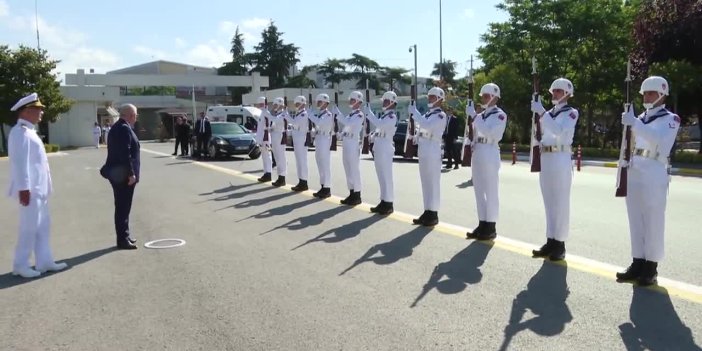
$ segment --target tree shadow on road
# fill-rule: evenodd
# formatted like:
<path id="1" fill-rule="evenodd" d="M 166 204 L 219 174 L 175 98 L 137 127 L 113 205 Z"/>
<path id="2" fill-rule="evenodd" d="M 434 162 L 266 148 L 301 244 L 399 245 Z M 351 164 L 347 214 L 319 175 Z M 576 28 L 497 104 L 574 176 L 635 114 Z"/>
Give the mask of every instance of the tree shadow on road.
<path id="1" fill-rule="evenodd" d="M 317 202 L 319 201 L 315 198 L 306 200 L 269 209 L 261 212 L 236 221 L 237 222 L 241 222 L 252 218 L 261 219 L 269 218 L 275 216 L 287 215 L 295 210 Z"/>
<path id="2" fill-rule="evenodd" d="M 422 289 L 421 293 L 417 297 L 410 307 L 416 307 L 419 301 L 425 297 L 431 290 L 435 288 L 442 294 L 456 294 L 462 292 L 466 288 L 468 284 L 478 284 L 482 279 L 482 273 L 480 270 L 494 244 L 492 241 L 485 242 L 474 241 L 464 249 L 458 253 L 448 261 L 440 263 L 435 267 L 429 279 Z M 444 276 L 448 279 L 443 280 Z"/>
<path id="3" fill-rule="evenodd" d="M 349 267 L 339 274 L 341 276 L 364 262 L 373 262 L 379 265 L 386 265 L 395 263 L 404 258 L 410 257 L 413 251 L 433 229 L 426 227 L 417 227 L 409 232 L 393 239 L 388 242 L 375 245 L 368 249 L 366 253 L 358 259 Z M 381 256 L 373 257 L 380 252 Z"/>
<path id="4" fill-rule="evenodd" d="M 286 228 L 293 231 L 300 230 L 315 226 L 321 224 L 325 220 L 333 217 L 352 208 L 348 206 L 335 206 L 327 210 L 293 219 L 282 225 L 276 227 L 258 235 L 264 235 L 279 229 Z M 319 202 L 318 198 L 313 201 Z"/>
<path id="5" fill-rule="evenodd" d="M 366 229 L 384 218 L 383 216 L 378 215 L 375 215 L 352 222 L 343 225 L 326 231 L 314 238 L 310 239 L 294 248 L 290 250 L 292 251 L 315 242 L 336 243 L 353 238 L 359 235 L 361 231 Z M 331 236 L 330 234 L 335 234 Z"/>
<path id="6" fill-rule="evenodd" d="M 2 275 L 0 275 L 0 290 L 5 289 L 39 280 L 45 277 L 64 272 L 76 266 L 100 257 L 111 252 L 116 251 L 116 247 L 108 247 L 63 260 L 59 260 L 58 262 L 65 262 L 68 266 L 64 271 L 58 272 L 47 272 L 36 278 L 30 279 L 14 276 L 10 272 Z"/>
<path id="7" fill-rule="evenodd" d="M 567 264 L 564 260 L 557 264 L 549 261 L 544 261 L 540 269 L 530 280 L 525 290 L 521 291 L 513 300 L 509 323 L 505 328 L 503 342 L 499 350 L 507 350 L 512 339 L 518 333 L 525 330 L 530 330 L 538 335 L 547 336 L 554 336 L 562 333 L 567 323 L 574 320 L 566 301 L 570 293 L 567 283 Z M 523 321 L 522 320 L 528 309 L 536 316 Z"/>
<path id="8" fill-rule="evenodd" d="M 619 326 L 620 334 L 626 349 L 630 351 L 639 350 L 702 350 L 695 342 L 690 328 L 685 325 L 678 315 L 666 290 L 658 286 L 656 290 L 634 286 L 629 313 L 631 321 Z"/>

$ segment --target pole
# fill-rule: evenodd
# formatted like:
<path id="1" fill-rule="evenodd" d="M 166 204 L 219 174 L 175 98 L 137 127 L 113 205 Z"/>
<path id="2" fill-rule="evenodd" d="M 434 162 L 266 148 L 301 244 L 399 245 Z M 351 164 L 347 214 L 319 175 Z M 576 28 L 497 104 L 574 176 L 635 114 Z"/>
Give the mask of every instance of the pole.
<path id="1" fill-rule="evenodd" d="M 192 94 L 191 92 L 192 100 L 193 119 L 193 125 L 197 122 L 196 109 L 195 90 L 194 84 L 193 82 L 192 87 Z"/>
<path id="2" fill-rule="evenodd" d="M 582 149 L 581 145 L 578 145 L 577 154 L 577 171 L 579 171 L 581 170 L 582 154 Z"/>
<path id="3" fill-rule="evenodd" d="M 442 45 L 442 2 L 443 1 L 439 0 L 439 23 L 440 43 L 440 55 L 439 66 L 440 80 L 443 80 L 443 66 Z"/>
<path id="4" fill-rule="evenodd" d="M 417 71 L 417 46 L 415 43 L 414 48 L 414 84 L 416 87 L 417 83 L 418 76 Z"/>
<path id="5" fill-rule="evenodd" d="M 516 141 L 514 141 L 512 147 L 512 165 L 515 165 L 516 163 L 517 154 L 516 147 Z"/>
<path id="6" fill-rule="evenodd" d="M 40 42 L 39 33 L 38 14 L 38 7 L 37 0 L 35 0 L 35 22 L 36 26 L 37 42 L 37 49 L 40 50 Z"/>

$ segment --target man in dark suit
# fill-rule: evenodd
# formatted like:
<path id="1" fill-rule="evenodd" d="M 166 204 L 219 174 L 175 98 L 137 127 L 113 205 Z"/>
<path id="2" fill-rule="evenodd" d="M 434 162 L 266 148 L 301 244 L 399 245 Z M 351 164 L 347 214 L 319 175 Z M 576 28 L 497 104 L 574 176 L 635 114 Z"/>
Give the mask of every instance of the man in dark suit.
<path id="1" fill-rule="evenodd" d="M 211 137 L 212 133 L 210 121 L 206 117 L 204 112 L 200 113 L 200 117 L 196 123 L 194 132 L 196 136 L 197 140 L 197 152 L 198 156 L 203 158 L 207 155 L 207 151 L 208 143 Z"/>
<path id="2" fill-rule="evenodd" d="M 140 146 L 138 138 L 132 129 L 137 119 L 137 108 L 133 105 L 127 104 L 120 108 L 120 118 L 111 129 L 108 136 L 108 152 L 106 162 L 100 171 L 101 175 L 110 181 L 113 190 L 115 206 L 114 216 L 117 245 L 118 249 L 136 249 L 136 239 L 131 237 L 129 227 L 129 219 L 135 187 L 139 180 L 140 168 Z"/>
<path id="3" fill-rule="evenodd" d="M 455 141 L 458 135 L 458 120 L 454 115 L 450 115 L 448 121 L 446 129 L 443 136 L 444 142 L 444 156 L 448 159 L 445 169 L 451 169 L 453 164 L 455 163 L 454 169 L 458 169 L 460 162 L 460 154 L 459 150 L 455 147 Z"/>

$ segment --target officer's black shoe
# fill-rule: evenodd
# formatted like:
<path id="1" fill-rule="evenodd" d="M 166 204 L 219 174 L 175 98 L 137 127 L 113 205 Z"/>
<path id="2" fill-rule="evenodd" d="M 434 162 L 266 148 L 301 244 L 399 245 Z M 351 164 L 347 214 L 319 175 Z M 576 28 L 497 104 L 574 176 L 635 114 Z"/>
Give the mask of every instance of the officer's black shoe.
<path id="1" fill-rule="evenodd" d="M 540 249 L 536 250 L 532 250 L 533 257 L 545 257 L 550 255 L 553 250 L 555 240 L 551 238 L 547 238 L 547 241 Z"/>
<path id="2" fill-rule="evenodd" d="M 381 199 L 381 201 L 377 206 L 369 208 L 372 213 L 379 213 L 379 212 L 383 207 L 385 203 L 385 201 L 382 201 Z"/>
<path id="3" fill-rule="evenodd" d="M 554 242 L 552 251 L 551 252 L 548 258 L 552 261 L 559 261 L 564 259 L 566 253 L 565 244 L 563 241 L 559 241 L 554 239 L 553 242 Z"/>
<path id="4" fill-rule="evenodd" d="M 459 169 L 459 164 L 456 164 L 454 167 L 454 169 Z"/>
<path id="5" fill-rule="evenodd" d="M 423 222 L 423 223 L 420 224 L 427 227 L 432 227 L 438 224 L 439 221 L 438 216 L 438 212 L 436 211 L 428 211 L 428 213 Z"/>
<path id="6" fill-rule="evenodd" d="M 642 270 L 645 260 L 640 258 L 634 258 L 632 263 L 624 272 L 620 272 L 616 273 L 616 277 L 618 282 L 623 282 L 628 281 L 637 280 L 641 274 Z"/>
<path id="7" fill-rule="evenodd" d="M 349 201 L 353 195 L 354 194 L 354 190 L 350 190 L 349 193 L 349 194 L 346 198 L 341 200 L 340 203 L 345 205 L 349 203 Z"/>
<path id="8" fill-rule="evenodd" d="M 323 199 L 330 197 L 331 197 L 331 192 L 329 187 L 325 187 L 327 188 L 322 188 L 321 191 L 320 198 Z"/>
<path id="9" fill-rule="evenodd" d="M 361 204 L 362 202 L 361 195 L 360 191 L 358 192 L 353 192 L 350 196 L 346 204 L 347 205 L 351 206 L 355 206 Z"/>
<path id="10" fill-rule="evenodd" d="M 657 284 L 657 262 L 649 261 L 646 260 L 643 264 L 643 267 L 639 277 L 638 278 L 638 286 L 649 286 Z"/>
<path id="11" fill-rule="evenodd" d="M 413 224 L 418 225 L 423 224 L 424 221 L 427 216 L 429 211 L 424 211 L 422 215 L 418 218 L 413 219 Z"/>
<path id="12" fill-rule="evenodd" d="M 127 239 L 130 243 L 135 244 L 137 243 L 137 239 L 133 238 L 130 236 L 128 237 L 127 238 Z"/>
<path id="13" fill-rule="evenodd" d="M 299 183 L 295 186 L 290 189 L 294 191 L 296 192 L 300 192 L 308 190 L 309 188 L 306 180 L 299 180 Z"/>
<path id="14" fill-rule="evenodd" d="M 388 215 L 394 212 L 394 207 L 392 202 L 382 202 L 380 203 L 384 206 L 380 209 L 379 209 L 377 213 L 383 215 Z"/>
<path id="15" fill-rule="evenodd" d="M 265 172 L 263 176 L 257 179 L 258 182 L 267 182 L 272 180 L 270 172 Z"/>
<path id="16" fill-rule="evenodd" d="M 485 222 L 485 224 L 484 229 L 480 232 L 476 238 L 478 240 L 491 240 L 495 239 L 497 235 L 495 226 L 496 222 Z"/>
<path id="17" fill-rule="evenodd" d="M 466 234 L 466 238 L 469 239 L 474 239 L 478 237 L 483 230 L 486 224 L 486 222 L 484 221 L 479 221 L 479 225 L 471 232 L 467 232 Z"/>
<path id="18" fill-rule="evenodd" d="M 137 249 L 137 246 L 129 241 L 130 240 L 119 240 L 116 245 L 118 249 L 123 250 L 133 250 Z"/>
<path id="19" fill-rule="evenodd" d="M 280 187 L 286 185 L 286 183 L 285 176 L 279 176 L 277 180 L 271 184 L 276 187 Z"/>
<path id="20" fill-rule="evenodd" d="M 177 154 L 177 152 L 175 152 L 171 155 L 174 156 L 178 155 Z"/>

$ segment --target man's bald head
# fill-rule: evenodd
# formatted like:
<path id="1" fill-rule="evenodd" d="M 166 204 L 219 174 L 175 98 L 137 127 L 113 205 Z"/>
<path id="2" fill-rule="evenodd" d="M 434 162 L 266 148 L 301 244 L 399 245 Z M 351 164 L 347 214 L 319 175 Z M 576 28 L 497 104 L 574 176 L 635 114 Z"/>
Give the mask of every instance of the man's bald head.
<path id="1" fill-rule="evenodd" d="M 123 104 L 119 109 L 120 118 L 121 118 L 128 122 L 132 127 L 135 123 L 137 119 L 137 109 L 135 105 L 131 104 Z"/>

